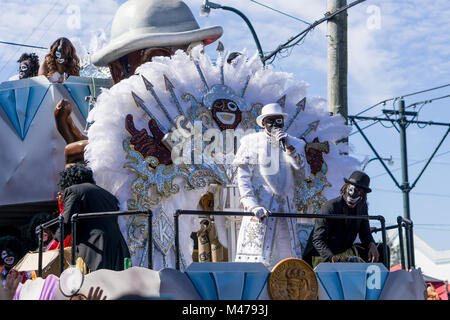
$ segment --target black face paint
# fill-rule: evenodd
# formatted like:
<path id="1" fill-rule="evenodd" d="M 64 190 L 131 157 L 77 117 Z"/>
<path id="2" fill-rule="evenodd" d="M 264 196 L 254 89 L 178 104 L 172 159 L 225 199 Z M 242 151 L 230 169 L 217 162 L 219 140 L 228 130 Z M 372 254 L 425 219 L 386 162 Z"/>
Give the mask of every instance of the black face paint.
<path id="1" fill-rule="evenodd" d="M 351 184 L 349 184 L 346 189 L 345 193 L 344 198 L 347 204 L 350 208 L 354 208 L 361 200 L 363 197 L 364 193 L 365 193 L 363 189 L 357 187 Z"/>
<path id="2" fill-rule="evenodd" d="M 31 71 L 30 62 L 27 60 L 20 62 L 19 71 L 19 79 L 22 79 L 27 78 L 31 76 Z"/>
<path id="3" fill-rule="evenodd" d="M 1 259 L 4 265 L 8 268 L 10 268 L 14 266 L 17 259 L 18 258 L 14 252 L 12 252 L 8 249 L 1 251 Z"/>
<path id="4" fill-rule="evenodd" d="M 265 118 L 264 119 L 263 121 L 265 125 L 265 130 L 271 137 L 273 130 L 282 130 L 284 126 L 284 117 L 280 115 L 276 115 L 274 116 L 269 116 Z"/>
<path id="5" fill-rule="evenodd" d="M 121 65 L 123 70 L 124 76 L 126 78 L 130 77 L 132 75 L 131 70 L 131 66 L 129 62 L 128 57 L 127 55 L 123 56 L 124 57 L 119 58 L 119 61 Z"/>

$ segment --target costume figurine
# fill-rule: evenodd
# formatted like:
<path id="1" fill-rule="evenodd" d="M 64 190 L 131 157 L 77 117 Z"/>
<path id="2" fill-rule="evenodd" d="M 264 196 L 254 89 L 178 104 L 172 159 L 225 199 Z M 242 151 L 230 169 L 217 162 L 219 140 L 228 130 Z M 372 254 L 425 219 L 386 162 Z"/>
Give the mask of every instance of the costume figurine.
<path id="1" fill-rule="evenodd" d="M 238 166 L 237 175 L 241 203 L 245 211 L 254 213 L 253 217 L 244 216 L 238 238 L 236 262 L 262 262 L 267 265 L 273 266 L 280 260 L 290 257 L 301 257 L 301 248 L 296 234 L 295 218 L 278 218 L 270 217 L 270 212 L 294 212 L 295 208 L 294 197 L 294 179 L 302 179 L 309 174 L 304 152 L 305 142 L 284 132 L 283 129 L 288 116 L 276 102 L 264 106 L 256 121 L 264 130 L 244 137 L 235 157 L 233 164 Z"/>
<path id="2" fill-rule="evenodd" d="M 233 162 L 240 144 L 245 143 L 253 148 L 257 147 L 254 137 L 263 137 L 265 142 L 274 139 L 279 160 L 272 169 L 278 164 L 280 173 L 262 181 L 269 191 L 272 185 L 281 186 L 273 193 L 285 195 L 274 197 L 273 205 L 262 196 L 260 205 L 270 211 L 315 213 L 328 198 L 336 196 L 339 191 L 339 182 L 360 164 L 357 160 L 348 156 L 347 145 L 334 143 L 352 131 L 341 116 L 331 117 L 321 98 L 306 98 L 306 82 L 300 82 L 290 85 L 291 74 L 264 67 L 258 55 L 249 56 L 245 50 L 233 55 L 221 44 L 217 46 L 217 58 L 206 54 L 203 46 L 218 38 L 223 30 L 219 27 L 199 28 L 189 9 L 182 1 L 130 0 L 119 8 L 114 19 L 111 44 L 94 53 L 92 60 L 95 65 L 115 64 L 119 75 L 129 75 L 125 81 L 116 82 L 111 89 L 102 91 L 86 120 L 91 123 L 87 132 L 88 140 L 84 155 L 95 175 L 98 185 L 108 190 L 119 199 L 121 209 L 133 211 L 152 210 L 152 257 L 153 269 L 172 268 L 178 263 L 182 271 L 191 264 L 194 245 L 190 234 L 199 230 L 199 216 L 209 214 L 205 208 L 198 215 L 182 215 L 177 225 L 173 217 L 177 209 L 198 209 L 199 202 L 205 194 L 212 193 L 211 211 L 241 211 L 237 169 Z M 119 217 L 119 225 L 129 247 L 133 266 L 146 266 L 148 249 L 148 222 L 145 216 Z M 236 240 L 240 221 L 216 214 L 211 220 L 216 228 L 218 242 L 228 250 L 227 261 L 236 261 Z M 287 253 L 281 252 L 281 256 L 299 256 L 313 227 L 311 222 L 285 219 L 284 225 L 286 232 L 294 232 L 298 237 L 286 233 Z M 283 113 L 284 131 L 290 135 L 275 133 L 268 139 L 261 125 L 256 124 L 263 106 L 277 101 Z M 158 56 L 142 64 L 132 72 L 134 62 L 145 56 L 146 48 L 188 47 L 187 51 L 177 50 L 170 57 Z M 139 12 L 134 20 L 126 19 L 128 11 Z M 209 233 L 212 252 L 217 236 Z M 174 247 L 178 231 L 179 248 Z M 209 260 L 207 250 L 204 250 L 205 261 Z M 276 120 L 268 126 L 276 128 Z M 285 152 L 280 145 L 280 141 L 284 141 Z M 307 161 L 314 163 L 310 170 Z M 314 149 L 319 150 L 319 154 L 312 154 Z M 307 159 L 304 154 L 311 151 Z M 149 19 L 156 16 L 162 19 Z"/>
<path id="3" fill-rule="evenodd" d="M 358 234 L 362 244 L 367 250 L 367 262 L 377 262 L 380 256 L 370 230 L 370 226 L 368 220 L 351 219 L 316 219 L 315 225 L 304 254 L 303 259 L 308 262 L 314 267 L 321 262 L 362 262 L 360 255 L 357 250 L 353 245 Z M 342 187 L 340 196 L 326 202 L 322 207 L 320 214 L 343 215 L 355 215 L 368 216 L 367 197 L 367 193 L 372 192 L 369 187 L 370 179 L 367 174 L 361 171 L 355 171 L 351 174 L 349 179 L 344 178 L 345 183 Z"/>
<path id="4" fill-rule="evenodd" d="M 44 75 L 48 78 L 50 82 L 56 82 L 63 83 L 70 75 L 79 76 L 80 74 L 79 58 L 76 53 L 76 49 L 75 48 L 69 39 L 62 37 L 54 41 L 50 47 L 50 52 L 45 57 L 44 61 L 39 68 L 38 75 Z"/>
<path id="5" fill-rule="evenodd" d="M 114 16 L 111 32 L 111 42 L 92 55 L 92 63 L 97 66 L 109 66 L 114 84 L 133 75 L 139 66 L 150 61 L 155 57 L 170 57 L 178 50 L 188 51 L 197 44 L 207 45 L 218 39 L 222 34 L 222 28 L 218 26 L 200 28 L 189 8 L 183 1 L 173 0 L 129 0 L 121 5 Z"/>

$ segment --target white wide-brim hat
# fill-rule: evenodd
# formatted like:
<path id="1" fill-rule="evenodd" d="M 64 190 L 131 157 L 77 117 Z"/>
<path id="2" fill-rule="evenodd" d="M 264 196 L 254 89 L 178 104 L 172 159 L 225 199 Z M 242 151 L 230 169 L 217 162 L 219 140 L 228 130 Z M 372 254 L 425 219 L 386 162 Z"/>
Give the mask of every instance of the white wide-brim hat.
<path id="1" fill-rule="evenodd" d="M 196 42 L 203 41 L 205 45 L 211 43 L 221 37 L 223 30 L 221 26 L 213 26 L 204 28 L 200 28 L 188 6 L 184 2 L 177 0 L 129 0 L 119 7 L 113 19 L 111 30 L 111 40 L 109 44 L 97 51 L 92 55 L 91 62 L 97 66 L 106 66 L 110 63 L 131 52 L 142 49 L 152 47 L 161 47 L 187 45 Z"/>
<path id="2" fill-rule="evenodd" d="M 261 115 L 259 115 L 256 119 L 257 124 L 261 127 L 263 127 L 262 124 L 263 119 L 269 116 L 279 115 L 283 116 L 285 121 L 287 120 L 288 114 L 284 112 L 283 111 L 282 107 L 277 103 L 272 103 L 264 106 L 261 111 Z"/>

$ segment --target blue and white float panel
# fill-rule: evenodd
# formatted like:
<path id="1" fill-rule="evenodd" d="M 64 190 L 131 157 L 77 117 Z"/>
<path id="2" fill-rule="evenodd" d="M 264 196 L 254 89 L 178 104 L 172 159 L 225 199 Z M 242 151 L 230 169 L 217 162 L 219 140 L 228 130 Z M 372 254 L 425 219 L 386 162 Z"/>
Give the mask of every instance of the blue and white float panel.
<path id="1" fill-rule="evenodd" d="M 75 77 L 71 76 L 62 84 L 49 82 L 45 75 L 31 78 L 0 83 L 0 205 L 54 200 L 56 195 L 59 172 L 64 169 L 64 148 L 66 143 L 55 127 L 54 108 L 61 99 L 68 99 L 73 105 L 72 118 L 76 126 L 81 130 L 85 129 L 89 105 L 85 98 L 87 96 L 98 96 L 103 88 L 108 88 L 112 86 L 112 80 L 106 79 Z"/>

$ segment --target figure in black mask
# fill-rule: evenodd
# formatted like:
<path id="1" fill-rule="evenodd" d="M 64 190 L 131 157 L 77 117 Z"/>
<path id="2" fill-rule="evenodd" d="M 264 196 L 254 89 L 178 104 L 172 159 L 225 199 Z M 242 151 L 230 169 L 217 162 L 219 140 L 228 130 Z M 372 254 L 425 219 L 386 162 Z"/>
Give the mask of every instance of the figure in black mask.
<path id="1" fill-rule="evenodd" d="M 32 77 L 37 76 L 39 67 L 39 57 L 34 53 L 29 54 L 27 53 L 23 53 L 17 62 L 20 64 L 19 67 L 19 79 L 23 79 Z"/>
<path id="2" fill-rule="evenodd" d="M 19 80 L 34 77 L 38 75 L 39 66 L 39 57 L 34 53 L 23 53 L 17 61 L 19 64 L 18 70 L 18 74 L 17 74 L 13 76 L 8 79 L 10 81 Z"/>
<path id="3" fill-rule="evenodd" d="M 308 243 L 302 258 L 314 267 L 321 262 L 377 262 L 380 256 L 380 253 L 371 234 L 370 227 L 368 220 L 346 219 L 316 219 L 314 229 L 310 236 Z M 368 193 L 372 192 L 369 187 L 370 179 L 364 172 L 356 171 L 351 174 L 349 179 L 344 179 L 345 183 L 342 187 L 340 196 L 326 202 L 321 209 L 320 214 L 340 215 L 368 215 L 368 209 L 366 201 Z M 361 239 L 362 247 L 357 248 L 354 244 L 357 235 Z"/>
<path id="4" fill-rule="evenodd" d="M 57 82 L 62 83 L 70 76 L 80 76 L 80 61 L 75 48 L 69 39 L 62 37 L 54 41 L 50 48 L 49 52 L 46 56 L 38 71 L 38 75 L 44 75 L 48 78 L 50 82 Z"/>
<path id="5" fill-rule="evenodd" d="M 1 285 L 5 285 L 8 274 L 12 273 L 14 267 L 24 255 L 23 247 L 20 241 L 17 237 L 13 236 L 4 236 L 0 238 L 0 275 Z M 22 284 L 27 280 L 27 276 L 25 272 L 20 272 L 21 279 Z"/>

